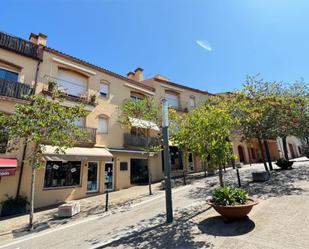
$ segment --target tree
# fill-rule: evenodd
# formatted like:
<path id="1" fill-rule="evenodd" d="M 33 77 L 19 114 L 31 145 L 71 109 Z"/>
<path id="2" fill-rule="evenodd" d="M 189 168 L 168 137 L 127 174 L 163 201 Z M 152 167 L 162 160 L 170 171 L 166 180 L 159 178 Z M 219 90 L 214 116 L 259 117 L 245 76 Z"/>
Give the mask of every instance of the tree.
<path id="1" fill-rule="evenodd" d="M 154 98 L 150 97 L 146 97 L 143 99 L 137 100 L 129 99 L 125 101 L 120 107 L 120 111 L 119 120 L 120 124 L 130 129 L 135 126 L 137 132 L 136 135 L 138 136 L 140 132 L 146 139 L 145 145 L 142 149 L 147 153 L 148 178 L 149 190 L 149 194 L 152 195 L 152 191 L 151 186 L 152 182 L 152 178 L 150 166 L 150 153 L 161 151 L 161 145 L 159 142 L 160 134 L 158 129 L 160 121 L 160 108 L 158 104 Z"/>
<path id="2" fill-rule="evenodd" d="M 278 126 L 280 118 L 279 109 L 281 101 L 280 97 L 281 83 L 279 82 L 268 82 L 258 78 L 257 76 L 248 76 L 243 88 L 240 90 L 227 97 L 227 100 L 230 104 L 230 112 L 234 118 L 238 120 L 235 130 L 243 136 L 245 140 L 249 141 L 255 139 L 259 141 L 260 151 L 266 171 L 269 171 L 265 160 L 263 150 L 263 145 L 264 145 L 270 169 L 272 170 L 272 165 L 267 140 L 277 138 L 278 134 Z"/>
<path id="3" fill-rule="evenodd" d="M 226 103 L 217 98 L 211 98 L 200 106 L 194 109 L 186 115 L 181 117 L 182 121 L 180 122 L 178 128 L 171 134 L 171 140 L 180 146 L 200 156 L 201 160 L 204 162 L 208 159 L 209 165 L 214 168 L 219 168 L 219 176 L 220 186 L 224 185 L 222 173 L 222 164 L 228 160 L 233 158 L 233 154 L 231 152 L 231 143 L 228 138 L 230 137 L 234 121 L 227 109 Z"/>
<path id="4" fill-rule="evenodd" d="M 56 153 L 65 153 L 65 149 L 73 147 L 77 141 L 86 141 L 87 132 L 83 131 L 73 123 L 78 119 L 86 116 L 86 113 L 83 109 L 83 105 L 77 105 L 73 107 L 66 107 L 61 104 L 61 100 L 57 102 L 55 99 L 49 100 L 39 95 L 29 96 L 28 98 L 31 102 L 31 104 L 19 104 L 15 105 L 15 112 L 9 116 L 0 114 L 0 126 L 5 127 L 5 131 L 8 135 L 11 141 L 9 150 L 13 150 L 18 149 L 18 143 L 21 139 L 27 144 L 30 151 L 26 154 L 25 163 L 32 168 L 31 180 L 30 203 L 30 207 L 29 226 L 31 230 L 33 229 L 34 201 L 34 194 L 36 170 L 37 169 L 44 166 L 44 161 L 43 157 L 44 149 L 42 145 L 47 143 L 56 147 Z"/>
<path id="5" fill-rule="evenodd" d="M 286 160 L 289 160 L 288 152 L 287 147 L 287 137 L 293 135 L 298 136 L 304 139 L 309 135 L 308 123 L 309 119 L 308 106 L 309 108 L 309 93 L 308 88 L 306 84 L 302 82 L 296 82 L 286 86 L 282 88 L 281 93 L 279 97 L 280 101 L 280 106 L 276 109 L 278 109 L 279 120 L 278 129 L 278 134 L 282 139 L 284 156 Z"/>

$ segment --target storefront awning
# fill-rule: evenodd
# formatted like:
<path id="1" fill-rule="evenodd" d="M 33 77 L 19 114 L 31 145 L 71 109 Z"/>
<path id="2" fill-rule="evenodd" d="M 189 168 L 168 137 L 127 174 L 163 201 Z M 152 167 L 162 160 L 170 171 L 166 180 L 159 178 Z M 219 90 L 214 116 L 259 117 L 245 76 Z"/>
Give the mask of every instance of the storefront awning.
<path id="1" fill-rule="evenodd" d="M 0 176 L 14 176 L 16 172 L 17 162 L 17 160 L 16 159 L 0 158 Z"/>
<path id="2" fill-rule="evenodd" d="M 45 160 L 50 161 L 80 161 L 85 160 L 92 161 L 90 160 L 98 161 L 102 160 L 107 161 L 111 161 L 113 156 L 109 151 L 104 148 L 93 148 L 75 147 L 69 148 L 65 150 L 65 154 L 59 154 L 55 153 L 56 147 L 47 145 L 43 147 L 43 152 Z"/>
<path id="3" fill-rule="evenodd" d="M 160 128 L 154 123 L 150 121 L 134 118 L 131 118 L 131 116 L 129 119 L 132 126 L 135 127 L 147 129 L 151 129 L 156 131 L 160 131 Z"/>

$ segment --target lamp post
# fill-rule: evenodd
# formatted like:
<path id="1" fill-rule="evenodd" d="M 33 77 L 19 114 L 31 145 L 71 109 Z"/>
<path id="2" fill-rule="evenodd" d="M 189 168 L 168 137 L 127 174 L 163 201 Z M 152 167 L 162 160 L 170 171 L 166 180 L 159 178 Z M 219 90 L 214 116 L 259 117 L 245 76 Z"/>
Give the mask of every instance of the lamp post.
<path id="1" fill-rule="evenodd" d="M 171 186 L 171 168 L 169 151 L 168 134 L 168 128 L 169 124 L 168 117 L 168 104 L 166 99 L 162 99 L 162 132 L 164 144 L 164 163 L 165 183 L 165 188 L 166 208 L 166 215 L 167 223 L 172 223 L 173 221 L 172 197 Z"/>

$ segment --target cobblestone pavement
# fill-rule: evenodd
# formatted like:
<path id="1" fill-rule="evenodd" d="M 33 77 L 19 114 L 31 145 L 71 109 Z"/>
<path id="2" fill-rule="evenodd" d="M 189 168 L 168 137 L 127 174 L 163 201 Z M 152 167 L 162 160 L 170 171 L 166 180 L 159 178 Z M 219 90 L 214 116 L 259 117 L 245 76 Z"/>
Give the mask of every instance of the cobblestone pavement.
<path id="1" fill-rule="evenodd" d="M 210 196 L 211 191 L 218 186 L 218 176 L 190 180 L 188 185 L 173 189 L 173 197 L 175 216 L 175 222 L 171 225 L 166 225 L 164 213 L 165 208 L 163 191 L 156 190 L 154 197 L 142 196 L 136 201 L 115 209 L 112 213 L 106 214 L 98 212 L 91 219 L 82 217 L 78 220 L 33 234 L 13 234 L 17 239 L 7 241 L 7 246 L 1 246 L 1 235 L 0 239 L 0 248 L 122 248 L 270 248 L 309 248 L 309 242 L 306 234 L 309 229 L 309 215 L 308 211 L 309 201 L 309 162 L 302 162 L 303 158 L 296 163 L 293 170 L 281 171 L 276 168 L 272 173 L 271 181 L 261 183 L 251 183 L 251 171 L 263 171 L 263 165 L 259 164 L 244 167 L 239 170 L 243 187 L 247 189 L 251 195 L 260 198 L 260 204 L 255 207 L 247 220 L 227 222 L 215 213 L 205 202 L 206 198 Z M 237 185 L 236 174 L 234 170 L 229 170 L 224 175 L 224 180 L 227 185 Z"/>

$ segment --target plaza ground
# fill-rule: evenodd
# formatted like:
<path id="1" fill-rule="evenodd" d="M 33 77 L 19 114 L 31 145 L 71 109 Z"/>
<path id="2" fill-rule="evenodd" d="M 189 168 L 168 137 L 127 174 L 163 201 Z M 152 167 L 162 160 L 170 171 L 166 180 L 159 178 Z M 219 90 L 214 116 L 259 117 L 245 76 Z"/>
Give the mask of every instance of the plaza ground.
<path id="1" fill-rule="evenodd" d="M 282 171 L 277 169 L 273 171 L 271 180 L 264 183 L 251 183 L 251 171 L 263 170 L 263 165 L 259 164 L 243 167 L 240 171 L 243 187 L 249 191 L 250 195 L 258 198 L 260 202 L 251 212 L 248 219 L 230 222 L 223 219 L 214 212 L 206 203 L 206 198 L 210 196 L 212 190 L 219 185 L 217 176 L 198 179 L 185 186 L 174 188 L 173 193 L 173 201 L 175 217 L 174 223 L 170 225 L 165 224 L 165 205 L 164 192 L 158 190 L 158 185 L 154 186 L 155 192 L 154 196 L 147 196 L 147 192 L 139 193 L 134 197 L 126 202 L 125 194 L 121 197 L 123 205 L 115 204 L 115 208 L 106 213 L 99 209 L 98 213 L 93 213 L 89 216 L 85 213 L 71 220 L 63 219 L 61 224 L 49 225 L 32 233 L 14 231 L 10 236 L 8 235 L 0 236 L 0 248 L 116 248 L 251 248 L 309 248 L 309 239 L 307 235 L 309 228 L 309 163 L 301 157 L 294 165 L 294 170 Z M 225 182 L 229 185 L 237 185 L 235 170 L 230 169 L 224 176 Z M 5 224 L 9 220 L 0 221 L 1 230 Z"/>

